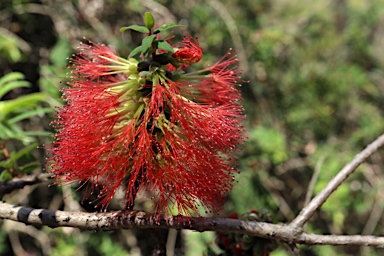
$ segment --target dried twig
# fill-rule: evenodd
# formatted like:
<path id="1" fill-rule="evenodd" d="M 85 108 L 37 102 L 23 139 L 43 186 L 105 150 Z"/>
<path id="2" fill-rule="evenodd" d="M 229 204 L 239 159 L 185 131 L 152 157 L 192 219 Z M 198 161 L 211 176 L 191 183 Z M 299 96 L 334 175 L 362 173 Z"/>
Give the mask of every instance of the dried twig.
<path id="1" fill-rule="evenodd" d="M 0 183 L 0 196 L 10 193 L 15 190 L 17 189 L 21 189 L 28 185 L 33 185 L 42 182 L 48 181 L 52 174 L 44 173 L 41 174 L 26 176 L 20 179 L 16 179 L 6 183 Z"/>
<path id="2" fill-rule="evenodd" d="M 249 69 L 249 65 L 245 49 L 238 29 L 235 22 L 227 8 L 220 2 L 222 1 L 214 0 L 207 1 L 217 12 L 220 16 L 227 27 L 228 30 L 231 36 L 233 43 L 234 43 L 236 52 L 239 57 L 240 61 L 240 67 L 243 71 L 244 73 L 248 73 Z"/>
<path id="3" fill-rule="evenodd" d="M 174 256 L 175 254 L 175 248 L 178 232 L 177 230 L 173 229 L 169 229 L 168 234 L 167 240 L 166 247 L 167 256 Z"/>
<path id="4" fill-rule="evenodd" d="M 326 157 L 326 155 L 322 155 L 324 156 L 321 156 L 316 165 L 315 170 L 309 183 L 306 195 L 305 197 L 304 206 L 308 205 L 311 199 L 313 191 L 319 176 L 321 169 L 321 168 Z"/>
<path id="5" fill-rule="evenodd" d="M 314 213 L 330 196 L 348 177 L 351 174 L 356 170 L 358 166 L 362 163 L 370 156 L 374 153 L 381 147 L 384 145 L 384 135 L 382 135 L 369 145 L 360 153 L 356 155 L 354 159 L 341 170 L 327 185 L 308 205 L 304 207 L 298 216 L 293 220 L 289 226 L 295 229 L 303 227 L 308 220 L 312 217 Z"/>

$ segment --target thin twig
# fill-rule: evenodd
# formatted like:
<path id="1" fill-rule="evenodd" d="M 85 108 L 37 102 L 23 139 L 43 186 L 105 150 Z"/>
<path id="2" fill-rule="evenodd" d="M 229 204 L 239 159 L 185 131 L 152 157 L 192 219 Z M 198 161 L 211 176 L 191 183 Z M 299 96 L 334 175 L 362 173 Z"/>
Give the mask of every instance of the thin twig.
<path id="1" fill-rule="evenodd" d="M 207 2 L 217 11 L 217 12 L 221 17 L 227 28 L 231 36 L 233 42 L 235 46 L 236 53 L 238 54 L 240 61 L 240 67 L 243 71 L 244 73 L 248 73 L 249 69 L 249 65 L 245 49 L 240 35 L 238 27 L 237 28 L 236 23 L 227 9 L 222 3 L 221 1 L 215 0 L 211 0 Z"/>
<path id="2" fill-rule="evenodd" d="M 21 189 L 28 185 L 32 185 L 43 182 L 48 181 L 49 179 L 52 175 L 47 173 L 43 173 L 41 174 L 26 176 L 22 178 L 13 180 L 9 182 L 5 183 L 0 183 L 0 196 L 10 193 L 15 190 L 17 189 Z"/>
<path id="3" fill-rule="evenodd" d="M 97 18 L 94 10 L 95 6 L 95 0 L 94 2 L 88 1 L 79 1 L 79 7 L 78 11 L 87 22 L 94 30 L 98 32 L 98 35 L 103 37 L 103 39 L 107 41 L 109 43 L 115 43 L 116 40 L 114 35 L 111 33 L 112 29 L 105 23 L 104 23 Z M 103 6 L 100 7 L 103 8 Z"/>
<path id="4" fill-rule="evenodd" d="M 168 234 L 167 240 L 166 247 L 167 256 L 174 256 L 175 254 L 175 248 L 177 237 L 178 231 L 174 229 L 169 229 Z"/>
<path id="5" fill-rule="evenodd" d="M 296 245 L 297 244 L 290 244 L 288 245 L 290 250 L 291 255 L 296 256 L 300 256 L 300 251 Z"/>
<path id="6" fill-rule="evenodd" d="M 14 245 L 12 246 L 15 251 L 19 251 L 20 252 L 15 255 L 28 255 L 25 251 L 20 242 L 20 238 L 19 233 L 23 233 L 38 241 L 42 250 L 42 254 L 45 255 L 51 255 L 51 245 L 46 241 L 49 241 L 48 235 L 44 232 L 32 226 L 27 226 L 21 223 L 15 223 L 11 221 L 5 221 L 4 224 L 3 228 L 4 227 L 8 234 L 13 233 L 13 243 L 11 242 Z"/>
<path id="7" fill-rule="evenodd" d="M 366 169 L 363 173 L 366 178 L 372 185 L 372 187 L 374 187 L 378 188 L 378 190 L 374 199 L 373 204 L 370 215 L 367 220 L 365 225 L 361 233 L 363 235 L 368 235 L 372 234 L 378 225 L 379 222 L 383 214 L 384 210 L 384 206 L 382 203 L 384 196 L 383 192 L 381 188 L 383 184 L 383 177 L 380 172 L 376 174 L 373 169 L 373 167 L 371 167 Z"/>
<path id="8" fill-rule="evenodd" d="M 10 157 L 8 150 L 5 144 L 6 143 L 3 143 L 2 139 L 0 142 L 0 150 L 1 150 L 6 162 L 9 161 Z M 10 169 L 9 167 L 9 171 L 12 173 L 14 172 L 14 168 L 13 165 Z M 0 27 L 0 31 L 1 33 L 1 29 Z"/>
<path id="9" fill-rule="evenodd" d="M 61 227 L 70 227 L 98 231 L 138 228 L 142 229 L 155 228 L 167 229 L 171 228 L 176 229 L 186 229 L 195 230 L 200 232 L 211 231 L 238 233 L 278 240 L 291 244 L 294 243 L 312 245 L 361 245 L 379 247 L 384 247 L 384 237 L 367 236 L 351 235 L 353 236 L 343 235 L 339 236 L 335 235 L 322 235 L 300 232 L 288 226 L 252 221 L 243 221 L 234 219 L 174 216 L 166 218 L 148 213 L 136 211 L 117 211 L 105 213 L 95 213 L 71 212 L 37 209 L 15 206 L 4 202 L 0 202 L 0 218 L 12 220 L 27 224 L 48 226 L 52 228 Z"/>
<path id="10" fill-rule="evenodd" d="M 374 230 L 379 226 L 377 225 L 380 220 L 383 213 L 384 209 L 382 204 L 383 200 L 382 192 L 378 192 L 375 198 L 373 206 L 370 214 L 362 231 L 361 234 L 366 235 L 371 234 L 375 231 Z"/>
<path id="11" fill-rule="evenodd" d="M 379 137 L 373 142 L 369 145 L 360 153 L 356 155 L 354 159 L 341 170 L 327 185 L 307 206 L 303 208 L 299 215 L 293 220 L 289 226 L 294 229 L 297 229 L 303 227 L 313 215 L 315 212 L 329 197 L 348 177 L 351 174 L 356 170 L 358 166 L 362 163 L 370 156 L 374 153 L 381 147 L 384 145 L 384 134 Z"/>
<path id="12" fill-rule="evenodd" d="M 326 155 L 322 155 L 324 156 L 321 156 L 316 165 L 315 170 L 312 176 L 308 186 L 307 192 L 305 197 L 304 206 L 308 205 L 311 199 L 315 185 L 318 179 L 321 169 L 322 166 L 325 159 Z"/>

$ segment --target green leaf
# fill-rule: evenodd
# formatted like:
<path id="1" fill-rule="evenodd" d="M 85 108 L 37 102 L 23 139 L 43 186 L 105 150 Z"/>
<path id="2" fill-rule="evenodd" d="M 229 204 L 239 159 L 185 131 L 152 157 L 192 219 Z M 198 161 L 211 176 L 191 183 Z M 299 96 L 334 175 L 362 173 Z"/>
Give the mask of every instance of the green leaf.
<path id="1" fill-rule="evenodd" d="M 4 101 L 0 102 L 0 122 L 6 116 L 10 113 L 20 109 L 21 107 L 25 107 L 29 108 L 34 107 L 36 106 L 38 102 L 45 102 L 47 97 L 45 94 L 41 93 L 33 93 L 27 95 L 16 98 L 16 99 Z"/>
<path id="2" fill-rule="evenodd" d="M 16 136 L 16 134 L 13 130 L 13 129 L 8 127 L 8 124 L 6 125 L 0 122 L 0 139 L 4 139 L 5 140 L 10 139 Z M 16 124 L 15 126 L 17 127 Z"/>
<path id="3" fill-rule="evenodd" d="M 25 165 L 18 167 L 16 171 L 17 173 L 30 174 L 32 171 L 37 169 L 41 167 L 40 166 L 39 164 L 34 162 L 35 163 L 29 163 Z"/>
<path id="4" fill-rule="evenodd" d="M 183 25 L 179 25 L 172 23 L 167 23 L 169 24 L 165 24 L 161 26 L 154 31 L 154 34 L 160 33 L 162 31 L 177 27 L 180 28 L 184 28 L 184 26 Z"/>
<path id="5" fill-rule="evenodd" d="M 144 55 L 146 53 L 151 46 L 154 39 L 155 39 L 156 35 L 152 35 L 145 37 L 142 42 L 142 51 Z"/>
<path id="6" fill-rule="evenodd" d="M 144 22 L 146 27 L 150 30 L 154 27 L 154 19 L 151 13 L 150 12 L 146 12 L 144 15 Z"/>
<path id="7" fill-rule="evenodd" d="M 257 145 L 263 153 L 262 154 L 265 159 L 269 159 L 276 163 L 280 163 L 284 161 L 288 157 L 287 152 L 286 145 L 286 141 L 283 133 L 278 130 L 279 129 L 265 127 L 263 126 L 259 126 L 250 132 L 250 141 L 253 145 Z"/>
<path id="8" fill-rule="evenodd" d="M 0 80 L 0 99 L 7 93 L 13 89 L 15 88 L 22 87 L 29 87 L 29 83 L 26 81 L 20 81 L 20 79 L 24 79 L 24 75 L 21 73 L 17 72 L 13 72 L 3 76 Z"/>
<path id="9" fill-rule="evenodd" d="M 120 28 L 120 32 L 124 32 L 124 31 L 129 29 L 137 31 L 143 33 L 148 33 L 150 32 L 148 28 L 144 26 L 134 25 L 130 25 L 132 26 L 124 27 Z"/>
<path id="10" fill-rule="evenodd" d="M 46 131 L 27 131 L 22 133 L 24 134 L 22 135 L 29 136 L 51 136 L 52 134 L 52 132 Z"/>
<path id="11" fill-rule="evenodd" d="M 10 169 L 12 166 L 9 161 L 3 160 L 5 161 L 0 161 L 0 167 L 7 169 Z"/>
<path id="12" fill-rule="evenodd" d="M 66 62 L 67 64 L 67 59 L 66 57 L 71 55 L 72 48 L 70 43 L 69 40 L 63 37 L 60 37 L 58 41 L 55 45 L 50 52 L 49 58 L 53 63 L 56 66 L 65 66 Z"/>
<path id="13" fill-rule="evenodd" d="M 46 64 L 48 65 L 44 65 L 40 66 L 40 74 L 41 76 L 38 82 L 39 84 L 40 91 L 50 96 L 50 105 L 57 106 L 62 105 L 62 101 L 61 103 L 59 99 L 60 97 L 60 93 L 58 89 L 57 88 L 57 84 L 59 84 L 61 79 L 61 78 L 65 77 L 66 69 L 64 69 L 65 65 L 61 66 L 56 66 Z M 70 54 L 66 55 L 70 57 Z M 66 57 L 65 59 L 64 57 L 65 61 L 67 61 Z M 58 55 L 57 58 L 59 58 Z"/>
<path id="14" fill-rule="evenodd" d="M 27 146 L 20 150 L 19 151 L 10 153 L 9 164 L 11 164 L 11 166 L 15 166 L 13 165 L 22 157 L 30 153 L 30 151 L 31 151 L 37 147 L 39 145 L 36 143 L 30 144 L 32 145 Z"/>
<path id="15" fill-rule="evenodd" d="M 13 178 L 11 173 L 9 171 L 5 170 L 1 172 L 0 177 L 0 182 L 4 183 L 9 181 L 13 179 L 11 178 Z"/>
<path id="16" fill-rule="evenodd" d="M 14 63 L 20 61 L 23 55 L 21 51 L 22 45 L 21 41 L 17 39 L 13 33 L 1 33 L 0 38 L 0 58 L 4 57 L 10 61 Z M 23 48 L 26 50 L 29 49 L 29 45 L 27 45 L 23 44 Z"/>
<path id="17" fill-rule="evenodd" d="M 165 41 L 159 41 L 158 44 L 158 48 L 164 50 L 174 53 L 174 49 L 173 48 L 170 44 Z"/>
<path id="18" fill-rule="evenodd" d="M 7 84 L 0 89 L 0 98 L 1 98 L 8 92 L 15 88 L 25 87 L 29 87 L 30 86 L 29 82 L 25 81 L 12 81 L 12 82 Z"/>
<path id="19" fill-rule="evenodd" d="M 9 82 L 13 80 L 24 79 L 24 75 L 21 73 L 17 72 L 14 72 L 7 74 L 0 79 L 0 87 L 4 86 L 4 84 Z"/>
<path id="20" fill-rule="evenodd" d="M 42 116 L 47 113 L 52 113 L 54 110 L 51 108 L 38 108 L 38 109 L 26 112 L 24 112 L 8 120 L 8 123 L 12 124 L 22 120 L 25 119 L 29 118 L 33 116 Z"/>
<path id="21" fill-rule="evenodd" d="M 141 52 L 142 52 L 142 47 L 141 45 L 137 47 L 131 51 L 128 57 L 129 58 L 130 58 Z"/>

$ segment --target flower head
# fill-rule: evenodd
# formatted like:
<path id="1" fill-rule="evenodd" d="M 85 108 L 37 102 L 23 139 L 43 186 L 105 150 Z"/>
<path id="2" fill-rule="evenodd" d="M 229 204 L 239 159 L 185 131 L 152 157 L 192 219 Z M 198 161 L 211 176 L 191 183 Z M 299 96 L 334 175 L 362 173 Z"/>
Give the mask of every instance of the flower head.
<path id="1" fill-rule="evenodd" d="M 193 64 L 199 62 L 201 59 L 203 54 L 203 50 L 202 49 L 199 45 L 197 40 L 197 36 L 195 39 L 190 36 L 185 36 L 187 37 L 184 37 L 178 49 L 172 56 L 174 58 L 179 62 L 181 63 L 188 64 Z"/>
<path id="2" fill-rule="evenodd" d="M 53 149 L 53 173 L 59 183 L 64 184 L 79 181 L 91 184 L 90 194 L 98 187 L 99 205 L 105 209 L 118 188 L 125 186 L 126 209 L 132 209 L 137 193 L 150 194 L 154 200 L 155 212 L 169 213 L 172 209 L 181 214 L 199 213 L 199 206 L 203 206 L 209 211 L 215 212 L 223 206 L 226 194 L 231 190 L 234 173 L 236 172 L 234 154 L 238 145 L 242 143 L 244 139 L 242 122 L 243 118 L 239 92 L 236 88 L 239 72 L 235 70 L 238 60 L 229 53 L 218 62 L 209 68 L 191 73 L 184 73 L 181 68 L 175 69 L 167 64 L 175 60 L 189 65 L 201 59 L 203 50 L 191 41 L 191 36 L 183 39 L 182 45 L 176 53 L 167 55 L 172 59 L 161 64 L 155 61 L 164 50 L 157 49 L 155 39 L 152 48 L 142 52 L 142 62 L 132 58 L 126 59 L 119 57 L 109 48 L 103 45 L 93 43 L 81 45 L 78 54 L 71 59 L 70 67 L 72 75 L 67 87 L 63 91 L 63 97 L 67 104 L 59 109 L 57 119 L 53 124 L 58 130 Z"/>

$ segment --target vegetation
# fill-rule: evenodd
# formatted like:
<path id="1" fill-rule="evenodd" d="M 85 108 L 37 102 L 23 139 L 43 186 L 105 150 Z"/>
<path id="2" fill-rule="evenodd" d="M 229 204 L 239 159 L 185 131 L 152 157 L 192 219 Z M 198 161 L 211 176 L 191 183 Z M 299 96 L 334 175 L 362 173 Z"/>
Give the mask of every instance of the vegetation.
<path id="1" fill-rule="evenodd" d="M 362 1 L 356 0 L 318 1 L 222 0 L 195 1 L 151 0 L 54 1 L 50 0 L 5 0 L 0 3 L 0 178 L 2 182 L 25 175 L 49 171 L 45 169 L 45 151 L 52 139 L 53 130 L 49 125 L 56 106 L 60 105 L 60 90 L 66 80 L 66 60 L 76 49 L 83 37 L 102 43 L 115 46 L 121 56 L 127 56 L 141 41 L 142 35 L 134 31 L 118 32 L 121 27 L 140 23 L 144 12 L 151 11 L 159 23 L 174 22 L 185 26 L 197 36 L 204 51 L 204 58 L 197 65 L 206 66 L 213 63 L 232 47 L 238 55 L 243 73 L 242 91 L 247 119 L 248 140 L 239 161 L 239 175 L 222 213 L 223 217 L 235 212 L 240 216 L 253 210 L 268 209 L 268 218 L 277 224 L 291 221 L 303 207 L 306 199 L 318 193 L 339 170 L 384 130 L 384 82 L 384 53 L 382 46 L 384 0 Z M 0 232 L 0 254 L 67 255 L 155 255 L 166 247 L 171 248 L 175 255 L 217 255 L 224 252 L 218 246 L 216 234 L 211 232 L 199 233 L 188 231 L 142 230 L 124 230 L 94 233 L 70 228 L 51 229 L 46 227 L 34 227 L 2 221 Z M 320 234 L 362 234 L 382 235 L 383 217 L 383 153 L 377 153 L 363 165 L 338 189 L 312 218 L 306 230 Z M 95 211 L 89 200 L 81 202 L 86 188 L 78 188 L 78 184 L 68 187 L 49 186 L 41 184 L 16 191 L 2 197 L 9 203 L 48 209 Z M 346 247 L 312 246 L 299 245 L 302 255 L 382 255 L 383 249 L 350 246 Z M 289 255 L 290 248 L 279 243 L 272 256 Z M 121 195 L 116 195 L 110 206 L 110 210 L 120 209 Z M 313 190 L 307 190 L 311 179 L 317 176 Z M 147 203 L 143 200 L 137 207 L 146 211 Z"/>

